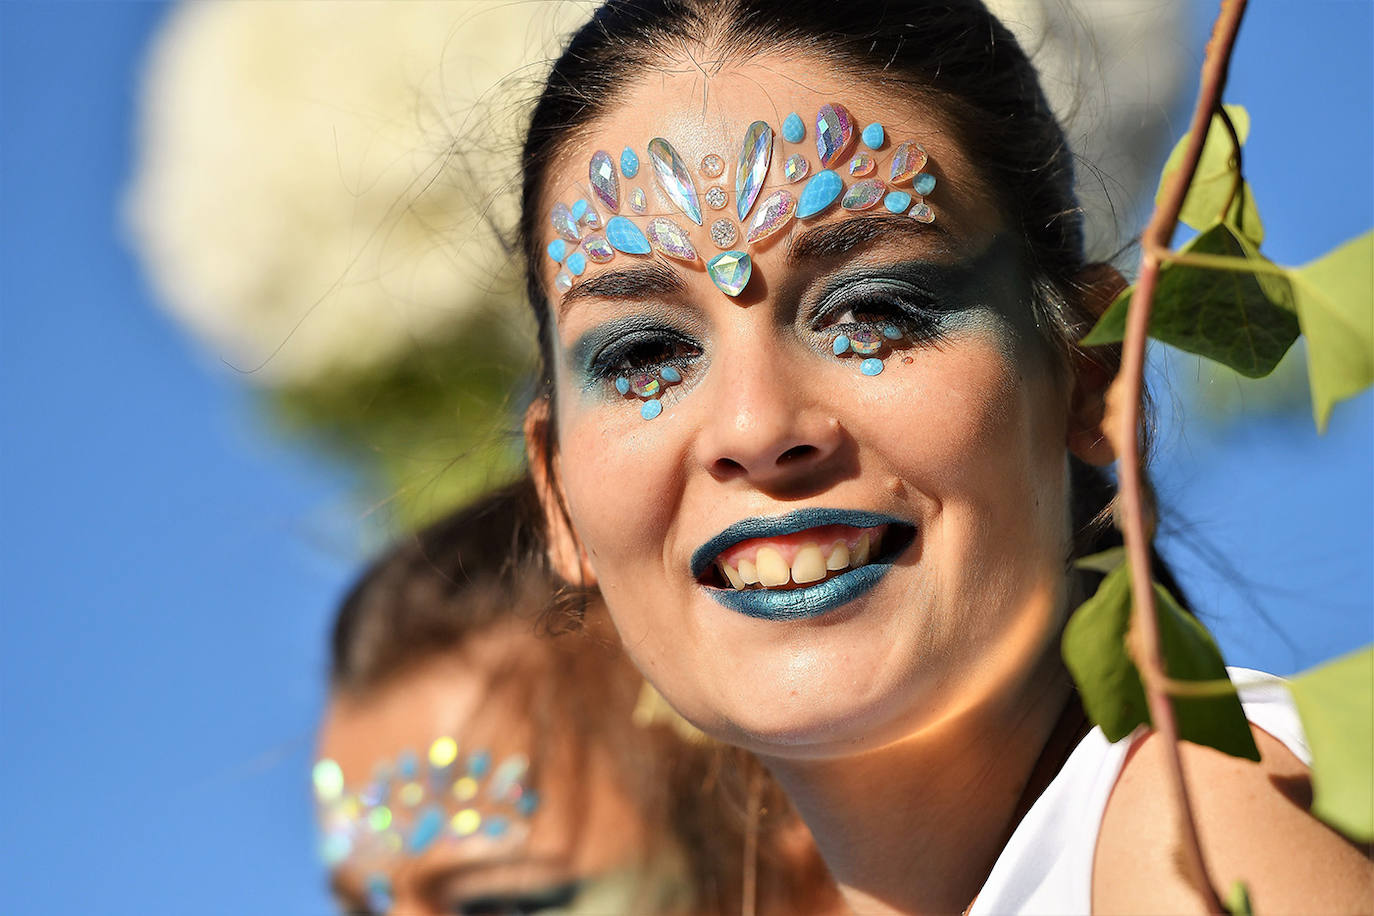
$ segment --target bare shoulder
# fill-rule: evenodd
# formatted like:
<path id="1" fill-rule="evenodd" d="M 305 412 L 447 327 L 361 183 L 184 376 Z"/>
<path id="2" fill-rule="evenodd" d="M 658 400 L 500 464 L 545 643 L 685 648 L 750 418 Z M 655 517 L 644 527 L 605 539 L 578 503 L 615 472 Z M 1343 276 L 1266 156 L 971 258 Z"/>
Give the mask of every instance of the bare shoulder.
<path id="1" fill-rule="evenodd" d="M 1308 769 L 1279 741 L 1259 728 L 1252 728 L 1263 760 L 1256 764 L 1185 742 L 1181 746 L 1184 769 L 1198 824 L 1200 838 L 1215 885 L 1224 891 L 1236 880 L 1246 881 L 1257 913 L 1374 913 L 1374 870 L 1366 853 L 1307 813 L 1311 793 Z M 1156 735 L 1149 735 L 1133 749 L 1108 802 L 1095 855 L 1093 874 L 1093 910 L 1097 913 L 1189 913 L 1201 911 L 1203 902 L 1184 879 L 1179 864 L 1176 821 L 1172 810 L 1163 743 Z"/>

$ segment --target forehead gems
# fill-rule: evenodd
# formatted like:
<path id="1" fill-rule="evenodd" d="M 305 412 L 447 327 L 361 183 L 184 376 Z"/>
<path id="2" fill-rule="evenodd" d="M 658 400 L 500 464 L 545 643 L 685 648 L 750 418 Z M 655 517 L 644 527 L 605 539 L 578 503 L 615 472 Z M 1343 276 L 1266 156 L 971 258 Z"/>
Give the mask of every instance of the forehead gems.
<path id="1" fill-rule="evenodd" d="M 554 204 L 549 216 L 555 239 L 547 247 L 548 256 L 561 267 L 554 280 L 556 290 L 566 293 L 591 264 L 608 263 L 618 254 L 644 256 L 657 252 L 673 260 L 694 263 L 701 257 L 682 217 L 706 229 L 711 245 L 721 252 L 705 260 L 706 273 L 726 296 L 739 297 L 752 277 L 752 261 L 745 248 L 770 238 L 796 219 L 807 219 L 828 211 L 836 204 L 852 213 L 880 209 L 925 223 L 933 222 L 936 214 L 924 198 L 935 190 L 936 178 L 922 170 L 929 160 L 925 149 L 913 139 L 895 144 L 886 164 L 887 130 L 877 121 L 859 130 L 851 113 L 840 103 L 827 103 L 815 114 L 814 161 L 795 147 L 806 145 L 806 124 L 795 111 L 786 116 L 778 135 L 767 121 L 754 121 L 746 129 L 732 163 L 715 151 L 700 157 L 695 172 L 704 180 L 705 192 L 700 194 L 692 168 L 669 140 L 657 136 L 646 148 L 652 178 L 640 178 L 640 155 L 633 147 L 624 147 L 617 158 L 604 149 L 594 152 L 588 165 L 588 196 Z M 648 188 L 660 200 L 660 213 L 651 213 Z M 775 151 L 782 165 L 771 172 L 773 188 L 767 187 Z M 702 205 L 716 213 L 707 228 Z M 678 213 L 661 212 L 671 205 Z"/>
<path id="2" fill-rule="evenodd" d="M 491 753 L 483 749 L 460 755 L 458 743 L 451 737 L 440 737 L 431 744 L 423 762 L 410 751 L 378 766 L 373 779 L 361 787 L 346 786 L 338 762 L 326 757 L 316 762 L 311 772 L 321 836 L 320 852 L 325 865 L 332 868 L 349 859 L 368 869 L 381 870 L 398 857 L 420 855 L 436 843 L 480 839 L 490 842 L 521 836 L 538 806 L 538 797 L 527 782 L 529 762 L 523 754 L 510 755 L 494 767 Z"/>

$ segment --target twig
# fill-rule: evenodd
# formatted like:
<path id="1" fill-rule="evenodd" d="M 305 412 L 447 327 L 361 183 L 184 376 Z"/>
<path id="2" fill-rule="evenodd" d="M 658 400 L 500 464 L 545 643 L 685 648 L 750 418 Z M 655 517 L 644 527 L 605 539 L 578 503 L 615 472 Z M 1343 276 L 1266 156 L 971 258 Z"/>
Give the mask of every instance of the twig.
<path id="1" fill-rule="evenodd" d="M 1183 861 L 1211 913 L 1226 912 L 1210 880 L 1193 816 L 1178 747 L 1178 732 L 1162 662 L 1151 572 L 1140 449 L 1140 423 L 1145 349 L 1151 309 L 1162 261 L 1159 252 L 1170 247 L 1184 199 L 1195 175 L 1213 114 L 1219 110 L 1233 48 L 1246 5 L 1245 0 L 1223 0 L 1204 60 L 1199 95 L 1194 109 L 1186 154 L 1144 232 L 1141 268 L 1127 318 L 1119 389 L 1116 399 L 1120 409 L 1119 427 L 1107 430 L 1120 458 L 1119 469 L 1123 535 L 1131 568 L 1133 601 L 1132 631 L 1133 653 L 1145 687 L 1152 723 L 1165 740 L 1167 767 L 1181 832 L 1180 842 Z"/>

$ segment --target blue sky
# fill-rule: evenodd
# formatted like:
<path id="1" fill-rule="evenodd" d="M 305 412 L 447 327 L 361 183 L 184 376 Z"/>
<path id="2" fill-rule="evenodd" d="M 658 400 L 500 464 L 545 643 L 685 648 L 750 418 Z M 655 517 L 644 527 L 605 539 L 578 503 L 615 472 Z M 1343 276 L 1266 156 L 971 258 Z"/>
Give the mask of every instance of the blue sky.
<path id="1" fill-rule="evenodd" d="M 247 392 L 158 310 L 119 229 L 118 200 L 131 168 L 130 130 L 140 57 L 166 9 L 153 3 L 30 3 L 0 2 L 0 536 L 0 708 L 6 811 L 0 878 L 6 914 L 322 914 L 329 912 L 313 850 L 307 783 L 312 727 L 321 705 L 324 636 L 332 605 L 356 569 L 356 516 L 344 473 L 269 437 Z M 1302 412 L 1257 415 L 1225 424 L 1188 423 L 1186 363 L 1165 360 L 1159 486 L 1176 524 L 1227 557 L 1234 577 L 1193 556 L 1176 537 L 1165 542 L 1232 662 L 1288 673 L 1374 638 L 1374 398 L 1338 406 L 1325 438 Z M 1254 125 L 1245 161 L 1268 227 L 1267 253 L 1282 263 L 1301 263 L 1374 225 L 1374 6 L 1363 0 L 1287 0 L 1254 4 L 1242 36 L 1228 98 L 1249 106 Z"/>

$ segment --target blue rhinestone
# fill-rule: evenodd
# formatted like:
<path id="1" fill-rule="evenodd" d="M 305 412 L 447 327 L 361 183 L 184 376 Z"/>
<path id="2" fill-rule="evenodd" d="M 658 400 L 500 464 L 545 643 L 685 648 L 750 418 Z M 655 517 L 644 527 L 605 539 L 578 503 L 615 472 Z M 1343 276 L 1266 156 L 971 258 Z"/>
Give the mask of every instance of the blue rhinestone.
<path id="1" fill-rule="evenodd" d="M 571 206 L 571 214 L 575 220 L 580 220 L 587 210 L 589 206 L 588 200 L 580 199 Z"/>
<path id="2" fill-rule="evenodd" d="M 849 338 L 845 334 L 840 334 L 834 339 L 832 347 L 833 352 L 836 356 L 840 356 L 849 350 L 850 344 Z"/>
<path id="3" fill-rule="evenodd" d="M 658 400 L 649 400 L 643 402 L 640 410 L 642 418 L 646 420 L 652 420 L 661 414 L 662 410 L 662 403 Z"/>
<path id="4" fill-rule="evenodd" d="M 936 184 L 936 180 L 934 176 L 928 173 L 922 173 L 915 176 L 913 188 L 918 195 L 925 196 L 935 189 Z"/>
<path id="5" fill-rule="evenodd" d="M 797 205 L 796 216 L 802 219 L 815 215 L 830 206 L 839 196 L 843 189 L 843 182 L 836 171 L 828 169 L 820 172 L 808 180 L 802 191 Z"/>
<path id="6" fill-rule="evenodd" d="M 884 143 L 885 135 L 884 128 L 880 123 L 874 122 L 863 129 L 861 137 L 864 144 L 871 149 L 876 150 L 880 149 Z"/>
<path id="7" fill-rule="evenodd" d="M 587 261 L 585 256 L 582 252 L 578 251 L 569 255 L 566 260 L 565 266 L 569 272 L 575 276 L 580 276 L 585 270 L 587 265 Z"/>
<path id="8" fill-rule="evenodd" d="M 561 263 L 566 254 L 567 248 L 567 243 L 561 239 L 556 239 L 549 243 L 547 249 L 548 254 L 553 261 L 557 263 Z"/>
<path id="9" fill-rule="evenodd" d="M 636 224 L 626 217 L 622 216 L 616 216 L 608 220 L 605 229 L 607 239 L 614 248 L 622 252 L 632 254 L 648 254 L 651 250 L 650 244 L 644 233 Z"/>
<path id="10" fill-rule="evenodd" d="M 805 133 L 805 128 L 804 123 L 798 114 L 794 112 L 787 116 L 782 125 L 782 133 L 785 140 L 789 142 L 796 143 L 800 142 L 804 139 Z"/>
<path id="11" fill-rule="evenodd" d="M 669 366 L 665 366 L 660 370 L 659 374 L 663 381 L 670 383 L 677 383 L 681 381 L 681 374 L 675 367 Z"/>
<path id="12" fill-rule="evenodd" d="M 902 332 L 895 326 L 891 324 L 884 324 L 881 330 L 884 336 L 885 337 L 890 340 L 896 340 L 902 338 Z"/>
<path id="13" fill-rule="evenodd" d="M 437 806 L 430 806 L 420 815 L 415 824 L 408 844 L 410 852 L 420 854 L 431 845 L 442 829 L 444 822 L 443 811 Z"/>
<path id="14" fill-rule="evenodd" d="M 394 902 L 389 878 L 379 874 L 369 876 L 366 882 L 366 894 L 369 908 L 374 912 L 385 913 L 390 911 Z"/>
<path id="15" fill-rule="evenodd" d="M 415 753 L 411 751 L 404 751 L 399 756 L 397 762 L 397 769 L 402 778 L 409 780 L 414 779 L 417 773 L 418 763 Z"/>
<path id="16" fill-rule="evenodd" d="M 896 213 L 904 213 L 911 204 L 911 195 L 904 191 L 893 191 L 888 193 L 884 200 L 884 205 L 889 212 Z"/>
<path id="17" fill-rule="evenodd" d="M 484 825 L 484 832 L 489 836 L 498 837 L 504 834 L 508 828 L 509 824 L 506 818 L 498 816 L 487 820 Z"/>
<path id="18" fill-rule="evenodd" d="M 491 761 L 491 754 L 487 751 L 479 751 L 474 753 L 469 757 L 468 764 L 468 774 L 479 779 L 485 776 L 490 769 Z"/>
<path id="19" fill-rule="evenodd" d="M 860 365 L 860 372 L 866 376 L 875 376 L 881 373 L 884 368 L 883 360 L 875 357 L 864 359 Z"/>
<path id="20" fill-rule="evenodd" d="M 538 807 L 539 799 L 538 793 L 527 790 L 516 803 L 515 807 L 520 814 L 525 817 L 531 816 Z"/>
<path id="21" fill-rule="evenodd" d="M 616 378 L 614 383 L 617 390 L 621 395 L 627 395 L 630 387 L 629 378 L 622 376 Z"/>
<path id="22" fill-rule="evenodd" d="M 626 146 L 621 154 L 620 161 L 620 168 L 623 175 L 628 178 L 632 178 L 636 176 L 639 169 L 639 158 L 632 148 Z"/>

